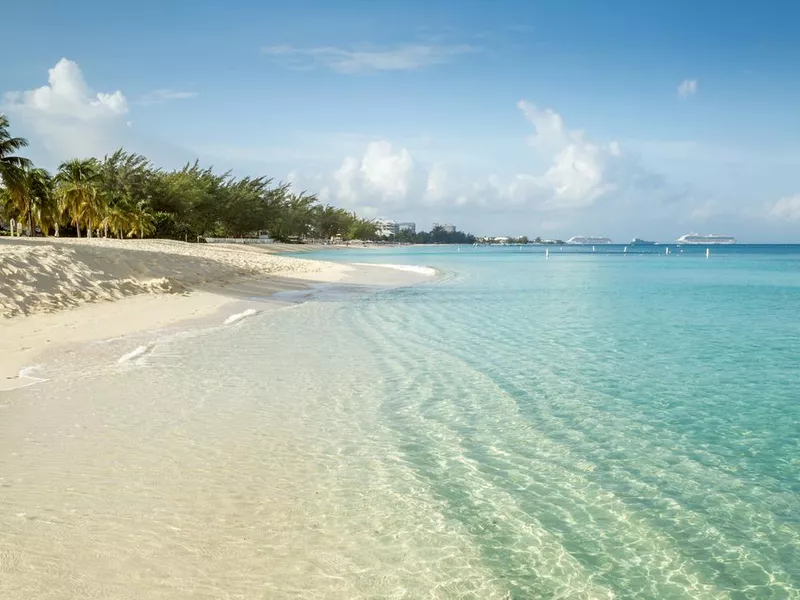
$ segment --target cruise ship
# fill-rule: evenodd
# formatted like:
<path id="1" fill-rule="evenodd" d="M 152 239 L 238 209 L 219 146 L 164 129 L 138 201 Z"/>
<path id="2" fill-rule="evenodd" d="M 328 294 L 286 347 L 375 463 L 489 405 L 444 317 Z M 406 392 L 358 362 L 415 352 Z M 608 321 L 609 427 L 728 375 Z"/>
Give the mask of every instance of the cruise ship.
<path id="1" fill-rule="evenodd" d="M 703 245 L 708 244 L 714 244 L 718 245 L 723 244 L 727 245 L 736 243 L 736 239 L 734 237 L 715 234 L 703 235 L 695 233 L 691 233 L 681 236 L 677 241 L 678 244 L 699 244 Z"/>
<path id="2" fill-rule="evenodd" d="M 577 236 L 574 236 L 565 242 L 568 244 L 593 245 L 609 244 L 613 244 L 612 240 L 606 237 Z"/>
<path id="3" fill-rule="evenodd" d="M 653 241 L 649 241 L 639 238 L 633 238 L 630 244 L 632 246 L 653 246 L 658 245 L 658 242 Z"/>

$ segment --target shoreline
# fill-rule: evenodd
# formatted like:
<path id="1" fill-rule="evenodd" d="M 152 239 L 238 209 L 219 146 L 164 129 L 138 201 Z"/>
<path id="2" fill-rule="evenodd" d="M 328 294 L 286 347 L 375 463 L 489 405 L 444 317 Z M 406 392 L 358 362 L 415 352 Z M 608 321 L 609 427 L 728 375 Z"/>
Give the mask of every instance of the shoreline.
<path id="1" fill-rule="evenodd" d="M 99 240 L 18 241 L 0 244 L 0 269 L 9 281 L 0 284 L 0 308 L 16 307 L 15 316 L 0 316 L 0 356 L 0 392 L 18 389 L 38 382 L 31 369 L 53 357 L 99 341 L 171 330 L 220 325 L 242 313 L 252 314 L 310 300 L 321 287 L 340 286 L 357 289 L 403 287 L 431 279 L 429 271 L 403 271 L 378 265 L 355 265 L 276 256 L 228 246 L 223 247 L 144 240 Z M 93 296 L 85 288 L 99 285 L 102 289 Z M 65 297 L 44 302 L 36 295 Z M 70 285 L 70 277 L 79 279 L 80 286 Z M 53 293 L 52 285 L 61 285 L 60 291 Z"/>

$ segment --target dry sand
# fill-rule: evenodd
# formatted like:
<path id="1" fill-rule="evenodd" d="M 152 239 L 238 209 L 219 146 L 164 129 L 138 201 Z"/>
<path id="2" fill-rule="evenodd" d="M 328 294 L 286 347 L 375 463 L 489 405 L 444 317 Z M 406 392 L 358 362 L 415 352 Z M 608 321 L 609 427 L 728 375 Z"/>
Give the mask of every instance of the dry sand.
<path id="1" fill-rule="evenodd" d="M 18 376 L 22 368 L 30 365 L 44 352 L 55 348 L 170 326 L 182 321 L 218 312 L 235 300 L 253 296 L 263 296 L 285 290 L 294 290 L 314 282 L 334 282 L 342 280 L 353 268 L 345 265 L 277 256 L 248 247 L 196 244 L 162 240 L 65 239 L 59 240 L 15 240 L 0 238 L 0 391 L 26 385 L 29 381 Z"/>

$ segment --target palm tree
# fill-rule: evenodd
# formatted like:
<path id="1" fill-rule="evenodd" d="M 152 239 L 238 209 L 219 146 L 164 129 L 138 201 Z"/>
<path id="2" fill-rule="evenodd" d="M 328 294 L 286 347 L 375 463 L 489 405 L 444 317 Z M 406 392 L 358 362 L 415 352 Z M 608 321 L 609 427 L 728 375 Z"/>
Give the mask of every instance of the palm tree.
<path id="1" fill-rule="evenodd" d="M 138 235 L 141 240 L 147 235 L 155 231 L 155 220 L 153 215 L 147 206 L 145 202 L 139 202 L 136 206 L 128 215 L 130 226 L 128 236 Z"/>
<path id="2" fill-rule="evenodd" d="M 16 208 L 10 193 L 8 189 L 4 187 L 0 187 L 0 222 L 12 219 L 16 214 Z"/>
<path id="3" fill-rule="evenodd" d="M 33 236 L 37 222 L 42 231 L 46 234 L 53 225 L 58 223 L 59 216 L 53 190 L 52 178 L 46 170 L 39 168 L 24 168 L 14 175 L 14 185 L 9 189 L 4 190 L 4 212 L 10 217 L 15 218 L 18 223 L 25 224 L 29 236 Z"/>
<path id="4" fill-rule="evenodd" d="M 81 224 L 85 224 L 87 229 L 87 237 L 92 238 L 92 229 L 102 221 L 104 201 L 99 189 L 100 177 L 97 167 L 96 159 L 75 159 L 61 163 L 56 178 L 63 210 L 69 217 L 77 229 L 77 234 L 80 238 Z"/>
<path id="5" fill-rule="evenodd" d="M 42 232 L 46 235 L 52 225 L 57 224 L 59 217 L 56 200 L 53 190 L 53 183 L 51 175 L 43 168 L 27 168 L 22 170 L 18 185 L 12 190 L 11 195 L 18 212 L 20 221 L 27 221 L 28 236 L 33 236 L 37 222 Z"/>
<path id="6" fill-rule="evenodd" d="M 34 218 L 44 235 L 48 235 L 51 229 L 55 230 L 55 235 L 58 236 L 63 213 L 56 193 L 53 177 L 45 169 L 32 169 L 29 173 L 29 187 L 32 199 L 31 205 Z"/>
<path id="7" fill-rule="evenodd" d="M 135 230 L 135 225 L 131 217 L 131 213 L 120 206 L 114 206 L 108 208 L 106 215 L 102 223 L 103 227 L 109 230 L 121 240 L 125 233 L 133 228 Z"/>
<path id="8" fill-rule="evenodd" d="M 13 195 L 20 195 L 23 184 L 24 169 L 32 167 L 32 163 L 26 158 L 16 156 L 15 152 L 29 144 L 25 138 L 12 137 L 8 131 L 9 121 L 5 115 L 0 114 L 0 181 L 7 190 Z M 32 222 L 32 217 L 29 213 L 28 220 Z"/>

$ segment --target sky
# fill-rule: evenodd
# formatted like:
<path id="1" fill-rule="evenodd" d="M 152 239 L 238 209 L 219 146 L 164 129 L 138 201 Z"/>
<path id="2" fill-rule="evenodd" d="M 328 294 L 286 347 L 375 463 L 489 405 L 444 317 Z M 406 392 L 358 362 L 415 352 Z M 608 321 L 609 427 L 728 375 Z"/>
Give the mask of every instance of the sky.
<path id="1" fill-rule="evenodd" d="M 800 3 L 787 1 L 726 1 L 460 0 L 221 1 L 108 3 L 83 0 L 74 4 L 57 1 L 16 2 L 4 7 L 4 60 L 0 60 L 0 111 L 10 116 L 12 134 L 28 138 L 27 156 L 50 170 L 67 158 L 104 155 L 121 146 L 148 156 L 160 167 L 177 168 L 193 160 L 241 175 L 266 175 L 318 195 L 322 201 L 369 216 L 416 222 L 418 230 L 440 221 L 479 235 L 520 235 L 567 238 L 573 235 L 604 235 L 622 243 L 635 236 L 667 242 L 689 232 L 735 235 L 741 242 L 800 242 L 800 35 Z"/>

